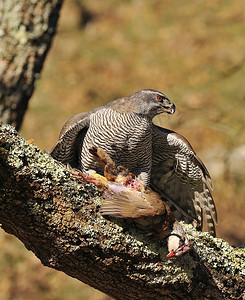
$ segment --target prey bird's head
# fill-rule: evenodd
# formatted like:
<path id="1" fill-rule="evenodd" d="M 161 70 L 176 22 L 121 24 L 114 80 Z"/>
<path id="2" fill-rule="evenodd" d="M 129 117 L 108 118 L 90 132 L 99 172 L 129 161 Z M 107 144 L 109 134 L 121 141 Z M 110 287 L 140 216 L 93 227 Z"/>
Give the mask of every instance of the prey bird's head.
<path id="1" fill-rule="evenodd" d="M 166 95 L 161 92 L 155 90 L 149 89 L 145 89 L 137 92 L 129 96 L 129 99 L 130 97 L 132 101 L 134 101 L 138 108 L 138 112 L 141 114 L 146 115 L 152 118 L 157 115 L 163 113 L 173 114 L 175 111 L 175 106 L 169 99 Z"/>
<path id="2" fill-rule="evenodd" d="M 168 258 L 180 256 L 184 254 L 189 251 L 192 247 L 192 244 L 191 244 L 186 236 L 184 231 L 180 223 L 179 223 L 176 219 L 172 225 L 172 229 L 170 229 L 170 232 L 167 239 L 168 249 L 169 253 L 167 255 Z"/>

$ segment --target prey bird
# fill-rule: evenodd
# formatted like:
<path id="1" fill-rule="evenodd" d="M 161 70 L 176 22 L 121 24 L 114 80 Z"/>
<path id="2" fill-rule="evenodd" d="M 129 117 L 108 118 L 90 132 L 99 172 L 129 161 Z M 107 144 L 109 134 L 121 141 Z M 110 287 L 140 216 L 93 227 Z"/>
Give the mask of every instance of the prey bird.
<path id="1" fill-rule="evenodd" d="M 174 114 L 175 106 L 164 93 L 154 90 L 146 89 L 122 98 L 117 99 L 101 107 L 96 108 L 91 111 L 78 114 L 66 122 L 61 131 L 58 139 L 50 151 L 51 156 L 61 162 L 86 173 L 92 170 L 103 175 L 103 168 L 89 150 L 94 147 L 99 148 L 106 152 L 116 164 L 124 166 L 148 187 L 150 187 L 169 203 L 175 217 L 179 220 L 194 224 L 198 230 L 202 230 L 203 220 L 205 220 L 207 229 L 215 237 L 215 226 L 217 222 L 217 215 L 214 202 L 211 194 L 212 188 L 212 182 L 208 171 L 187 140 L 176 132 L 154 125 L 152 119 L 157 115 L 163 113 Z"/>
<path id="2" fill-rule="evenodd" d="M 92 173 L 91 176 L 84 173 L 76 169 L 71 172 L 76 178 L 80 180 L 94 183 L 103 193 L 104 198 L 99 212 L 104 216 L 108 216 L 133 220 L 142 230 L 147 230 L 148 234 L 158 238 L 167 238 L 168 252 L 167 258 L 180 256 L 187 252 L 191 249 L 191 245 L 186 236 L 180 223 L 174 217 L 168 204 L 162 200 L 160 196 L 150 188 L 145 186 L 145 184 L 122 166 L 117 166 L 110 156 L 101 149 L 94 148 L 89 151 L 101 165 L 104 169 L 104 177 L 96 173 Z"/>

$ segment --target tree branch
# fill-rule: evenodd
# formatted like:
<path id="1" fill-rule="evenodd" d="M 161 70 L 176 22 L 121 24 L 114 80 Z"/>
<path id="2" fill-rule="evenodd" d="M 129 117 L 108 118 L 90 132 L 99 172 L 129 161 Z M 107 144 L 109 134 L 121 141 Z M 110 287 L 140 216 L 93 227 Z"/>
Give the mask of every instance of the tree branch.
<path id="1" fill-rule="evenodd" d="M 82 184 L 73 179 L 63 165 L 55 161 L 46 153 L 22 139 L 10 125 L 0 125 L 0 221 L 4 230 L 20 239 L 28 249 L 34 252 L 44 265 L 57 269 L 88 284 L 117 299 L 242 299 L 245 288 L 244 272 L 245 268 L 245 250 L 233 248 L 221 239 L 213 238 L 206 233 L 198 233 L 189 225 L 183 226 L 194 245 L 192 251 L 180 258 L 171 260 L 166 258 L 167 249 L 165 240 L 155 241 L 141 232 L 131 223 L 126 220 L 108 220 L 102 217 L 98 212 L 102 199 L 100 193 L 92 184 Z"/>

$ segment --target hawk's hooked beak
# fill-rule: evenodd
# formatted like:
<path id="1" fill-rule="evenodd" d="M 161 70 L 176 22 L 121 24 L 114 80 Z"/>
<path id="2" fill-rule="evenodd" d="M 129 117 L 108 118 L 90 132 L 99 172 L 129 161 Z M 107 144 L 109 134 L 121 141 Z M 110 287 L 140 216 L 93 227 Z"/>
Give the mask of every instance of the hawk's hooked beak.
<path id="1" fill-rule="evenodd" d="M 173 114 L 175 111 L 176 110 L 176 106 L 174 105 L 175 104 L 170 102 L 168 105 L 163 105 L 164 111 L 165 112 L 169 114 Z"/>

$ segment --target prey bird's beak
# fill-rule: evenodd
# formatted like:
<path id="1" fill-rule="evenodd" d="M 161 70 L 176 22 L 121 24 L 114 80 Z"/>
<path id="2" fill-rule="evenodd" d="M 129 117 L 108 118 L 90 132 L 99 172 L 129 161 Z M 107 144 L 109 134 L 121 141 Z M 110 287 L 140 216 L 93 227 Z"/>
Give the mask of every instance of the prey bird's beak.
<path id="1" fill-rule="evenodd" d="M 165 256 L 168 258 L 169 258 L 181 256 L 187 252 L 191 250 L 192 246 L 192 244 L 188 241 L 186 242 L 185 242 L 176 249 L 175 250 L 173 249 Z"/>

